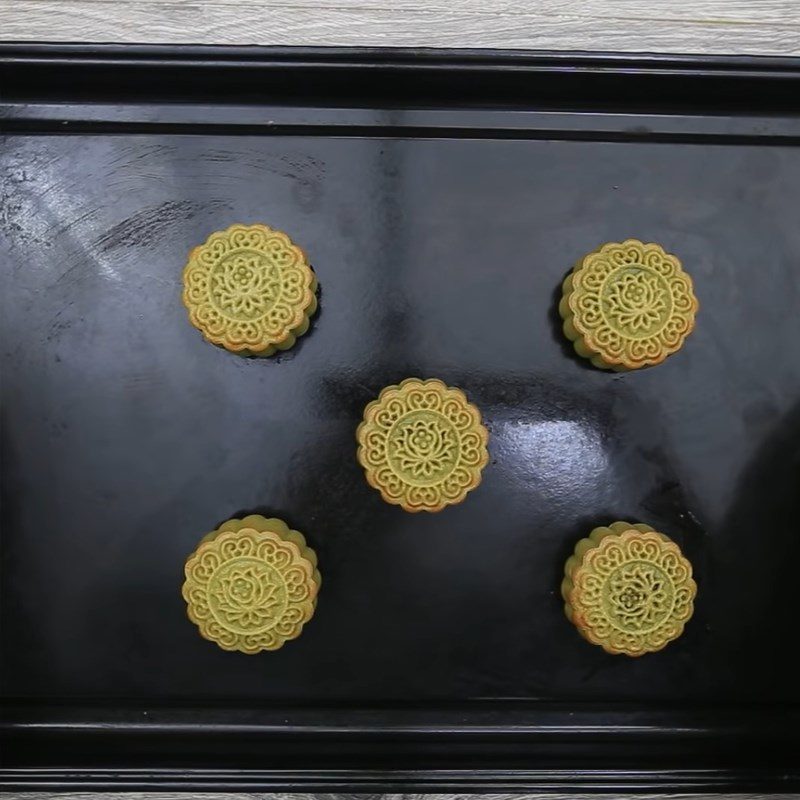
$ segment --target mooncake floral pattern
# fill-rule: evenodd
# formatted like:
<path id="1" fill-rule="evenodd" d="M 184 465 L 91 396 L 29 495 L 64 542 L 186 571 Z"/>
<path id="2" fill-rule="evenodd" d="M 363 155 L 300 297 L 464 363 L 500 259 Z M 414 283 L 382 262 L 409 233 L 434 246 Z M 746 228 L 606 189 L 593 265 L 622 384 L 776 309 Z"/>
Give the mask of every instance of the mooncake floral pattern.
<path id="1" fill-rule="evenodd" d="M 657 276 L 643 272 L 625 274 L 609 286 L 606 301 L 606 315 L 617 324 L 620 329 L 627 330 L 634 334 L 645 331 L 660 323 L 668 308 L 667 298 L 668 294 L 666 287 Z"/>
<path id="2" fill-rule="evenodd" d="M 192 323 L 212 343 L 244 355 L 270 355 L 277 349 L 286 349 L 307 329 L 310 317 L 316 309 L 316 279 L 301 249 L 294 245 L 285 233 L 257 224 L 252 226 L 234 225 L 226 230 L 213 233 L 204 244 L 192 251 L 183 274 L 183 300 Z"/>
<path id="3" fill-rule="evenodd" d="M 488 433 L 475 406 L 469 403 L 461 390 L 447 387 L 443 382 L 433 379 L 424 381 L 411 378 L 398 385 L 385 388 L 377 399 L 366 407 L 363 420 L 357 431 L 358 457 L 370 485 L 379 490 L 384 500 L 412 512 L 425 511 L 439 511 L 448 505 L 461 502 L 469 491 L 480 484 L 482 470 L 488 460 Z"/>
<path id="4" fill-rule="evenodd" d="M 568 575 L 569 587 L 565 597 L 571 619 L 586 638 L 611 653 L 635 656 L 657 651 L 679 636 L 692 615 L 696 590 L 691 565 L 674 542 L 653 531 L 643 532 L 633 528 L 601 537 L 597 545 L 586 552 L 578 566 Z"/>
<path id="5" fill-rule="evenodd" d="M 238 253 L 219 262 L 210 274 L 210 299 L 222 314 L 233 320 L 248 321 L 263 315 L 271 309 L 280 297 L 281 282 L 279 269 L 258 253 Z"/>
<path id="6" fill-rule="evenodd" d="M 393 458 L 399 470 L 412 479 L 427 480 L 436 475 L 443 475 L 452 470 L 457 458 L 457 437 L 454 429 L 442 420 L 434 416 L 417 415 L 399 426 L 393 444 Z"/>
<path id="7" fill-rule="evenodd" d="M 254 560 L 250 562 L 240 560 L 232 562 L 220 570 L 220 575 L 215 578 L 213 588 L 210 588 L 209 602 L 216 615 L 228 626 L 235 626 L 244 631 L 252 631 L 261 628 L 265 623 L 278 617 L 286 606 L 286 595 L 285 586 L 279 574 L 267 565 Z"/>
<path id="8" fill-rule="evenodd" d="M 609 243 L 585 257 L 565 282 L 561 313 L 565 320 L 565 334 L 575 341 L 579 353 L 590 358 L 596 366 L 621 370 L 657 364 L 679 349 L 693 328 L 698 305 L 689 276 L 682 270 L 679 260 L 657 244 L 647 244 L 631 239 L 621 243 Z"/>
<path id="9" fill-rule="evenodd" d="M 645 562 L 634 562 L 620 567 L 608 577 L 608 605 L 609 613 L 618 623 L 621 628 L 635 633 L 645 631 L 655 627 L 666 617 L 670 610 L 673 594 L 669 579 L 659 567 Z"/>
<path id="10" fill-rule="evenodd" d="M 287 641 L 300 635 L 303 625 L 313 616 L 318 588 L 314 566 L 294 542 L 286 541 L 276 532 L 244 528 L 238 531 L 222 531 L 210 540 L 203 542 L 187 561 L 185 571 L 186 578 L 182 592 L 188 606 L 189 617 L 198 626 L 203 637 L 217 643 L 223 649 L 249 653 L 278 649 Z"/>

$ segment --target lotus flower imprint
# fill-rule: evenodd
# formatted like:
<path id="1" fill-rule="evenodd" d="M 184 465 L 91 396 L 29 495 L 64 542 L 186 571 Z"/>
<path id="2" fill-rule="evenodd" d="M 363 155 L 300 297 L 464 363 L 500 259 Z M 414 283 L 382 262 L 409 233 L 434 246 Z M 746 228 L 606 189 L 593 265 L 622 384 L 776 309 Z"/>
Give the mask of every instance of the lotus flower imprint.
<path id="1" fill-rule="evenodd" d="M 659 321 L 667 308 L 667 293 L 656 274 L 641 272 L 625 274 L 611 285 L 607 298 L 609 315 L 615 319 L 622 328 L 627 328 L 633 333 L 644 332 Z"/>
<path id="2" fill-rule="evenodd" d="M 623 628 L 638 630 L 656 625 L 670 611 L 671 586 L 668 590 L 668 578 L 661 570 L 650 564 L 637 562 L 621 568 L 609 578 L 609 588 L 610 610 Z"/>
<path id="3" fill-rule="evenodd" d="M 257 569 L 252 565 L 244 567 L 236 565 L 219 581 L 220 587 L 216 592 L 217 609 L 228 621 L 244 628 L 259 628 L 273 619 L 284 605 L 283 590 L 266 569 Z"/>
<path id="4" fill-rule="evenodd" d="M 212 274 L 212 287 L 211 296 L 217 303 L 221 311 L 239 319 L 249 319 L 262 315 L 267 312 L 277 299 L 280 291 L 280 278 L 276 267 L 272 266 L 257 254 L 238 254 L 221 263 L 217 271 Z"/>
<path id="5" fill-rule="evenodd" d="M 418 419 L 402 427 L 393 442 L 395 456 L 403 470 L 407 470 L 413 477 L 427 479 L 437 473 L 444 472 L 455 459 L 456 440 L 453 430 L 434 420 Z"/>

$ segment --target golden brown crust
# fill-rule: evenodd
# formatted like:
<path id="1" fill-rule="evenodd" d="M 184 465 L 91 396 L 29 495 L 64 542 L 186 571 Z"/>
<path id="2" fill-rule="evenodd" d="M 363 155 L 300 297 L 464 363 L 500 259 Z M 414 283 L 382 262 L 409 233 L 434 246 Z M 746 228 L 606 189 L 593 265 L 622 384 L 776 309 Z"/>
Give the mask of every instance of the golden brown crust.
<path id="1" fill-rule="evenodd" d="M 616 522 L 609 526 L 594 529 L 588 537 L 577 542 L 574 554 L 567 560 L 561 590 L 565 603 L 565 613 L 583 637 L 612 654 L 623 654 L 634 657 L 659 650 L 681 635 L 692 614 L 697 590 L 690 563 L 683 555 L 677 545 L 664 535 L 645 525 Z"/>
<path id="2" fill-rule="evenodd" d="M 409 378 L 399 384 L 384 388 L 377 399 L 367 405 L 356 435 L 358 446 L 357 456 L 369 484 L 380 492 L 385 501 L 411 512 L 438 512 L 448 505 L 462 502 L 468 492 L 480 485 L 482 469 L 488 461 L 488 432 L 482 423 L 480 413 L 460 389 L 448 387 L 440 380 Z"/>
<path id="3" fill-rule="evenodd" d="M 681 348 L 686 338 L 694 328 L 698 304 L 689 275 L 684 272 L 677 257 L 667 253 L 660 245 L 629 239 L 620 243 L 608 243 L 583 258 L 565 280 L 559 309 L 565 334 L 574 344 L 577 353 L 599 368 L 621 371 L 656 365 Z"/>
<path id="4" fill-rule="evenodd" d="M 286 234 L 262 224 L 245 225 L 235 224 L 224 230 L 212 233 L 204 244 L 192 250 L 183 272 L 183 300 L 191 322 L 209 342 L 241 355 L 267 356 L 289 348 L 308 330 L 310 317 L 317 311 L 316 278 L 303 251 L 291 242 Z"/>
<path id="5" fill-rule="evenodd" d="M 201 635 L 224 649 L 249 654 L 280 648 L 285 642 L 298 637 L 314 613 L 321 581 L 316 554 L 308 547 L 302 534 L 292 530 L 281 520 L 253 515 L 241 520 L 232 518 L 204 537 L 187 560 L 182 594 L 187 604 L 187 615 L 197 625 Z"/>

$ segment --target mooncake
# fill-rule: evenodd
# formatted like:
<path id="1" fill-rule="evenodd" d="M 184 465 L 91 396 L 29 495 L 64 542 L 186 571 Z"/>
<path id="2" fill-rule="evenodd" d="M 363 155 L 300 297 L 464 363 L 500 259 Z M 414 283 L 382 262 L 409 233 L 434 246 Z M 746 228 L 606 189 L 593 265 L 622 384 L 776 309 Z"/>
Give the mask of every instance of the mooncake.
<path id="1" fill-rule="evenodd" d="M 314 613 L 321 581 L 316 554 L 306 543 L 304 536 L 278 519 L 252 515 L 241 519 L 231 519 L 201 539 L 197 548 L 187 559 L 182 593 L 190 620 L 198 626 L 201 635 L 226 650 L 252 654 L 265 650 L 277 650 L 287 641 L 297 638 Z"/>
<path id="2" fill-rule="evenodd" d="M 620 243 L 608 243 L 581 259 L 565 280 L 559 308 L 565 335 L 573 342 L 576 352 L 599 368 L 623 371 L 659 364 L 682 347 L 684 341 L 694 328 L 698 302 L 694 294 L 692 281 L 676 256 L 666 253 L 660 245 L 629 239 Z"/>
<path id="3" fill-rule="evenodd" d="M 384 388 L 377 399 L 367 405 L 356 435 L 358 444 L 357 457 L 365 472 L 367 482 L 378 491 L 387 503 L 395 504 L 410 512 L 439 512 L 448 505 L 462 502 L 468 493 L 479 485 L 482 471 L 488 460 L 488 431 L 481 421 L 481 414 L 460 389 L 448 387 L 438 379 L 424 380 L 409 378 L 398 384 Z"/>
<path id="4" fill-rule="evenodd" d="M 310 320 L 317 308 L 317 279 L 303 251 L 284 233 L 262 224 L 245 225 L 235 224 L 225 230 L 212 233 L 205 243 L 192 250 L 183 272 L 183 300 L 191 322 L 209 342 L 243 356 L 268 356 L 291 347 L 309 328 Z"/>
<path id="5" fill-rule="evenodd" d="M 658 651 L 680 636 L 692 615 L 697 588 L 692 576 L 692 566 L 672 540 L 647 525 L 616 522 L 609 526 L 595 528 L 587 538 L 581 539 L 566 564 L 562 590 L 566 615 L 585 639 L 610 653 L 637 656 Z"/>

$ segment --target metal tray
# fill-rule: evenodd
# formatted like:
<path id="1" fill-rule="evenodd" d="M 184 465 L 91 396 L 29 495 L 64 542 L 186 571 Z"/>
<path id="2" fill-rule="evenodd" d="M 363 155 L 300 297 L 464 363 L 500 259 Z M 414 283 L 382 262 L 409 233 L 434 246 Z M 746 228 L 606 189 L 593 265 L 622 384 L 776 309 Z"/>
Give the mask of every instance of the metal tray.
<path id="1" fill-rule="evenodd" d="M 2 269 L 2 782 L 5 788 L 404 790 L 561 789 L 774 790 L 800 787 L 800 662 L 798 658 L 798 521 L 800 513 L 800 62 L 785 59 L 505 53 L 6 45 L 0 48 L 0 265 Z M 184 559 L 201 535 L 225 518 L 255 509 L 279 515 L 307 534 L 320 557 L 325 582 L 317 615 L 298 641 L 260 658 L 225 653 L 198 637 L 179 594 Z M 285 230 L 309 252 L 321 283 L 321 312 L 297 347 L 277 359 L 243 360 L 206 344 L 188 323 L 180 301 L 180 275 L 187 251 L 212 231 L 238 221 L 264 221 Z M 657 368 L 627 375 L 605 374 L 574 357 L 561 334 L 555 307 L 561 281 L 577 258 L 604 242 L 631 236 L 659 242 L 682 258 L 702 302 L 697 329 L 681 352 Z M 558 588 L 564 560 L 587 529 L 617 518 L 646 521 L 676 538 L 695 564 L 700 590 L 698 609 L 684 636 L 660 654 L 635 660 L 609 656 L 581 640 L 564 618 Z M 355 462 L 354 432 L 364 406 L 383 386 L 414 374 L 463 387 L 491 429 L 491 460 L 482 485 L 463 504 L 435 515 L 411 515 L 383 503 Z"/>

